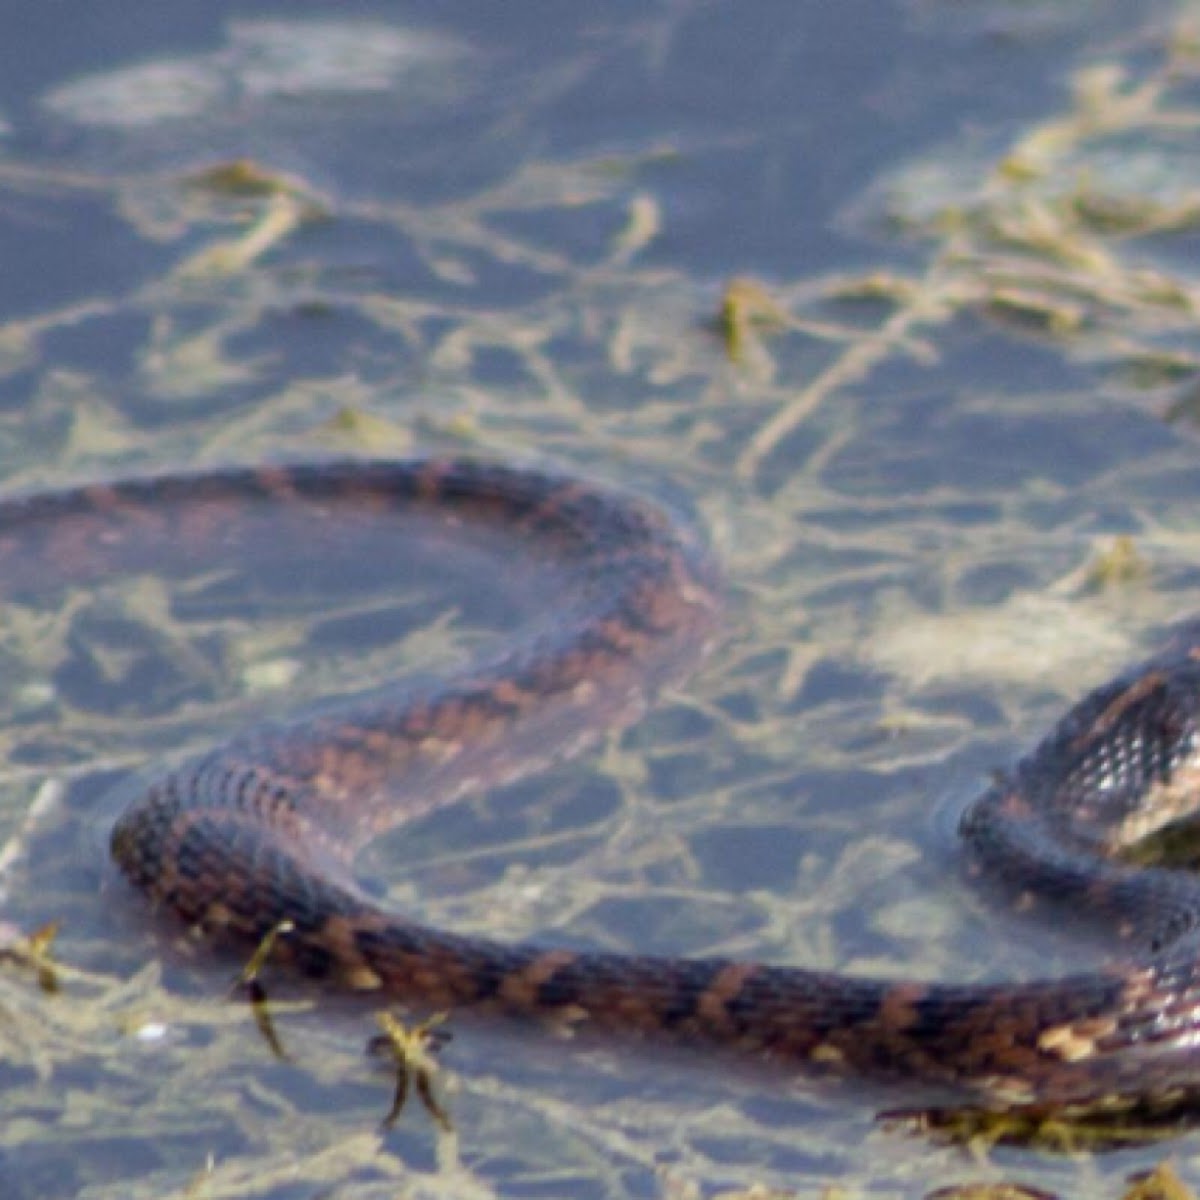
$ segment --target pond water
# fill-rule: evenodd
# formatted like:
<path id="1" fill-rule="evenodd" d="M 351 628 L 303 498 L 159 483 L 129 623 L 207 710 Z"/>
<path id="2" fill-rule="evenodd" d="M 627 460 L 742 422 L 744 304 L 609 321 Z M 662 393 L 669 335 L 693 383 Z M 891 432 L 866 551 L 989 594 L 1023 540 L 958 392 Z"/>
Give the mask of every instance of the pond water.
<path id="1" fill-rule="evenodd" d="M 992 978 L 1095 964 L 1097 952 L 967 886 L 956 871 L 954 824 L 962 806 L 1084 691 L 1135 658 L 1173 616 L 1200 610 L 1195 245 L 1200 8 L 1193 4 L 913 0 L 554 3 L 60 3 L 10 6 L 0 108 L 0 477 L 7 492 L 176 467 L 355 454 L 453 453 L 551 464 L 649 494 L 704 531 L 729 580 L 728 632 L 714 656 L 632 730 L 583 758 L 436 816 L 370 850 L 366 870 L 391 901 L 441 927 L 634 952 L 714 954 L 902 976 Z M 254 722 L 400 675 L 434 676 L 554 605 L 562 580 L 523 546 L 413 528 L 409 544 L 365 541 L 357 562 L 329 555 L 281 515 L 268 555 L 23 590 L 0 617 L 5 766 L 0 776 L 0 914 L 10 935 L 56 922 L 56 992 L 15 962 L 0 974 L 0 1194 L 7 1198 L 317 1197 L 925 1197 L 942 1188 L 1016 1180 L 1058 1196 L 1120 1197 L 1129 1176 L 1170 1156 L 1182 1180 L 1200 1190 L 1196 1134 L 1094 1154 L 964 1148 L 880 1121 L 903 1093 L 842 1093 L 724 1062 L 454 1020 L 438 1083 L 452 1130 L 413 1100 L 384 1132 L 393 1081 L 364 1054 L 373 1012 L 267 977 L 286 1060 L 275 1057 L 246 1005 L 227 999 L 231 968 L 155 920 L 104 866 L 103 835 L 130 777 Z"/>

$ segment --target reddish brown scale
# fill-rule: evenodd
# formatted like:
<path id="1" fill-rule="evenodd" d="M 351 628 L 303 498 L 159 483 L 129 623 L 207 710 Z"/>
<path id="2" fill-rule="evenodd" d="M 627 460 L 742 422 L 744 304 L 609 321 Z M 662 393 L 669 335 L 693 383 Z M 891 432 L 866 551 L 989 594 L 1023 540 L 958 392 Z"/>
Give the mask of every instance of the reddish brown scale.
<path id="1" fill-rule="evenodd" d="M 114 482 L 70 492 L 16 497 L 0 505 L 0 560 L 8 593 L 130 570 L 169 570 L 211 542 L 254 559 L 256 503 L 296 515 L 309 553 L 335 554 L 355 531 L 404 508 L 434 513 L 452 523 L 521 532 L 538 555 L 559 557 L 579 583 L 570 600 L 547 614 L 543 629 L 428 691 L 397 689 L 288 725 L 247 733 L 153 783 L 118 819 L 111 845 L 122 870 L 159 905 L 216 936 L 255 942 L 286 918 L 296 926 L 284 949 L 307 972 L 435 1008 L 474 1007 L 644 1035 L 726 1046 L 819 1073 L 897 1080 L 990 1103 L 1072 1104 L 1200 1093 L 1200 889 L 1190 877 L 1113 863 L 1106 852 L 1193 810 L 1200 728 L 1200 637 L 1194 629 L 1163 654 L 1081 701 L 1031 755 L 981 797 L 962 820 L 971 873 L 998 873 L 1023 894 L 1056 896 L 1144 939 L 1150 950 L 1087 975 L 1019 984 L 955 985 L 868 979 L 747 962 L 634 957 L 505 944 L 434 930 L 382 909 L 357 886 L 351 869 L 356 851 L 375 833 L 484 788 L 508 782 L 640 713 L 657 688 L 685 676 L 712 640 L 720 621 L 720 588 L 704 552 L 654 505 L 571 478 L 481 463 L 434 459 L 274 466 Z"/>
<path id="2" fill-rule="evenodd" d="M 200 504 L 188 505 L 179 510 L 177 521 L 177 532 L 184 545 L 205 545 L 220 535 L 221 531 L 234 527 L 244 507 L 244 501 L 239 503 L 237 499 L 211 497 Z"/>
<path id="3" fill-rule="evenodd" d="M 1147 671 L 1132 682 L 1129 687 L 1121 691 L 1103 711 L 1097 715 L 1088 728 L 1081 733 L 1081 745 L 1087 741 L 1103 738 L 1107 731 L 1119 723 L 1129 709 L 1164 685 L 1167 681 L 1165 675 L 1160 671 Z"/>

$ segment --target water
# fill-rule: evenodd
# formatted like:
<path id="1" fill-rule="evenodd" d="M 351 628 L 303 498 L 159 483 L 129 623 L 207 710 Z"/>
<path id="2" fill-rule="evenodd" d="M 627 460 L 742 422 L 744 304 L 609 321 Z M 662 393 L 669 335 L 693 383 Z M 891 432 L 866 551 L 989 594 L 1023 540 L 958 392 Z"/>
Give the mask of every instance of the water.
<path id="1" fill-rule="evenodd" d="M 603 752 L 433 820 L 373 851 L 367 869 L 396 903 L 460 930 L 668 953 L 718 953 L 900 975 L 998 975 L 1094 961 L 1094 952 L 1003 913 L 954 874 L 953 816 L 985 779 L 1198 597 L 1190 196 L 1194 66 L 1185 5 L 857 3 L 635 4 L 342 4 L 281 13 L 265 6 L 12 6 L 0 96 L 0 468 L 9 489 L 174 465 L 349 451 L 453 450 L 554 462 L 652 493 L 707 529 L 731 581 L 730 637 L 694 682 Z M 949 1184 L 1016 1178 L 1068 1196 L 1119 1196 L 1125 1175 L 1162 1159 L 1161 1146 L 1077 1159 L 1002 1150 L 986 1161 L 877 1123 L 903 1096 L 846 1095 L 615 1044 L 579 1045 L 460 1022 L 443 1056 L 450 1136 L 412 1101 L 393 1132 L 379 1134 L 392 1083 L 363 1056 L 370 1012 L 322 1001 L 276 1016 L 290 1062 L 276 1062 L 245 1009 L 223 999 L 230 968 L 166 935 L 96 862 L 104 795 L 128 773 L 310 699 L 455 662 L 513 615 L 491 592 L 510 549 L 478 547 L 430 580 L 442 550 L 364 579 L 322 578 L 300 543 L 305 588 L 217 570 L 62 590 L 3 616 L 5 751 L 0 833 L 19 856 L 4 877 L 3 918 L 26 930 L 59 919 L 60 993 L 14 966 L 0 976 L 0 1193 L 7 1197 L 707 1197 L 730 1193 L 918 1198 Z M 1131 577 L 1096 587 L 1089 566 L 1123 534 L 1133 540 Z M 1168 1151 L 1185 1181 L 1200 1187 L 1192 1136 Z M 520 611 L 535 611 L 548 587 L 525 584 Z"/>

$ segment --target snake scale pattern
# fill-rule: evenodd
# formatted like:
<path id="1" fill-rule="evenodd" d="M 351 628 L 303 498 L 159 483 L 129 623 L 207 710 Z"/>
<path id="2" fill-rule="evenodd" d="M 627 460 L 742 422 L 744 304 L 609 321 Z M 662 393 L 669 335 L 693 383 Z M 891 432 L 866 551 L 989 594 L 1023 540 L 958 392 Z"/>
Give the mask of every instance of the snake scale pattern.
<path id="1" fill-rule="evenodd" d="M 264 508 L 290 512 L 318 555 L 331 512 L 377 523 L 398 512 L 425 513 L 482 537 L 499 530 L 563 564 L 573 582 L 541 627 L 436 685 L 392 687 L 288 723 L 249 729 L 151 783 L 118 817 L 110 847 L 121 870 L 155 905 L 218 941 L 255 944 L 285 919 L 295 927 L 279 948 L 303 973 L 436 1009 L 480 1009 L 735 1050 L 817 1074 L 889 1081 L 986 1105 L 1102 1103 L 1119 1096 L 1167 1100 L 1200 1092 L 1200 884 L 1185 873 L 1123 862 L 1124 848 L 1200 807 L 1200 632 L 1183 630 L 1162 653 L 1081 700 L 1030 755 L 990 785 L 961 820 L 970 872 L 1001 876 L 1019 891 L 1050 895 L 1115 927 L 1128 949 L 1090 973 L 1040 981 L 950 984 L 863 978 L 756 962 L 616 955 L 495 942 L 431 928 L 380 907 L 355 880 L 354 856 L 374 835 L 419 815 L 524 775 L 639 717 L 658 690 L 687 676 L 720 632 L 723 610 L 719 575 L 699 540 L 652 503 L 592 483 L 535 469 L 431 457 L 406 461 L 349 460 L 161 475 L 10 498 L 0 503 L 0 563 L 6 579 L 99 578 L 118 570 L 160 569 L 164 556 L 237 543 L 239 522 Z"/>

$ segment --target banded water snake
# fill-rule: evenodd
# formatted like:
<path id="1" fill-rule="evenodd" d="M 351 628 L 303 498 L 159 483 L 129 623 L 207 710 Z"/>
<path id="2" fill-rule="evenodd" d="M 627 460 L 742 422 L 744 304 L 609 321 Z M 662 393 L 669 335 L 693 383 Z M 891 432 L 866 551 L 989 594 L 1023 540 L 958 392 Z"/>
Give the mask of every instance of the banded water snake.
<path id="1" fill-rule="evenodd" d="M 716 634 L 723 613 L 719 577 L 702 545 L 651 502 L 553 473 L 466 461 L 429 459 L 399 462 L 347 461 L 162 476 L 11 499 L 0 505 L 0 567 L 18 575 L 44 560 L 67 561 L 77 576 L 152 565 L 164 548 L 235 536 L 240 513 L 252 500 L 287 506 L 318 532 L 332 508 L 348 507 L 381 521 L 393 510 L 429 511 L 462 525 L 514 532 L 568 564 L 574 584 L 539 631 L 430 688 L 393 688 L 289 723 L 249 731 L 160 777 L 118 817 L 111 849 L 123 873 L 159 907 L 218 938 L 254 943 L 287 919 L 286 952 L 305 972 L 433 1008 L 480 1008 L 733 1048 L 818 1073 L 901 1080 L 983 1102 L 1067 1104 L 1191 1092 L 1200 1073 L 1200 885 L 1181 872 L 1130 867 L 1113 858 L 1123 846 L 1199 805 L 1200 637 L 1182 633 L 1165 652 L 1083 699 L 1030 755 L 986 790 L 961 821 L 970 865 L 1096 911 L 1129 934 L 1140 949 L 1089 974 L 1024 983 L 948 984 L 861 978 L 755 962 L 629 956 L 499 943 L 429 928 L 380 907 L 354 880 L 355 853 L 378 832 L 475 791 L 515 779 L 640 715 L 657 689 L 686 675 Z"/>

